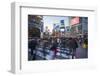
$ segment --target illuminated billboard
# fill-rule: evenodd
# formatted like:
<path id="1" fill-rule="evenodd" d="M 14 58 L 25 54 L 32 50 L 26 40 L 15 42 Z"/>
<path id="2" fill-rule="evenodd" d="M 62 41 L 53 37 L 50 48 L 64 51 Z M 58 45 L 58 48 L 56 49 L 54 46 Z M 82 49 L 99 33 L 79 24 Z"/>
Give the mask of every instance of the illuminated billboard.
<path id="1" fill-rule="evenodd" d="M 80 21 L 79 17 L 75 17 L 71 19 L 71 25 L 74 25 L 80 23 Z"/>

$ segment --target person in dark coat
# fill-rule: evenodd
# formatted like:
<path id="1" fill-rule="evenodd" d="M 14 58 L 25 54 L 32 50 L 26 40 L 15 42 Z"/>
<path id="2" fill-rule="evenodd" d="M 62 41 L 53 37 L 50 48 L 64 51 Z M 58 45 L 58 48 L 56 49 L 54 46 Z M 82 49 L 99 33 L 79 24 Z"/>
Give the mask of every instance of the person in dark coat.
<path id="1" fill-rule="evenodd" d="M 32 60 L 35 60 L 36 58 L 36 51 L 37 41 L 34 39 L 29 42 L 29 47 L 31 50 L 31 56 L 33 57 Z"/>
<path id="2" fill-rule="evenodd" d="M 45 59 L 46 55 L 46 50 L 47 44 L 47 40 L 44 40 L 43 43 L 43 50 L 44 60 L 46 60 L 46 57 Z"/>
<path id="3" fill-rule="evenodd" d="M 56 41 L 54 41 L 50 50 L 52 50 L 54 53 L 54 59 L 56 57 L 57 51 L 57 47 L 58 45 Z"/>
<path id="4" fill-rule="evenodd" d="M 68 42 L 68 46 L 70 50 L 72 53 L 72 58 L 73 60 L 76 53 L 76 48 L 78 48 L 78 46 L 77 42 L 74 38 L 70 38 Z"/>

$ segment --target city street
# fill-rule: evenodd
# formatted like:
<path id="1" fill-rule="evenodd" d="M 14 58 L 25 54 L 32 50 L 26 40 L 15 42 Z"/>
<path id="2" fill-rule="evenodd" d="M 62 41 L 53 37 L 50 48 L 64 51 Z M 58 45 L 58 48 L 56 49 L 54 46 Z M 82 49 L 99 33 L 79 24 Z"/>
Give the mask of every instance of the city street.
<path id="1" fill-rule="evenodd" d="M 54 58 L 54 51 L 50 50 L 46 49 L 48 50 L 43 51 L 43 49 L 42 48 L 38 48 L 38 50 L 36 52 L 35 60 L 46 60 L 59 59 L 70 59 L 71 57 L 70 52 L 69 54 L 69 50 L 59 50 Z M 28 57 L 31 59 L 33 58 Z M 45 52 L 45 56 L 44 54 Z M 32 57 L 32 56 L 31 55 L 31 57 Z"/>
<path id="2" fill-rule="evenodd" d="M 64 59 L 81 59 L 88 58 L 88 17 L 71 16 L 51 16 L 35 15 L 28 15 L 28 59 L 29 61 L 34 60 L 47 60 Z"/>
<path id="3" fill-rule="evenodd" d="M 45 51 L 41 48 L 37 48 L 36 52 L 34 53 L 36 53 L 35 60 L 48 60 L 61 59 L 72 59 L 72 54 L 71 54 L 69 49 L 66 48 L 66 49 L 63 48 L 62 50 L 61 48 L 57 50 L 59 51 L 57 52 L 55 58 L 54 55 L 54 51 L 47 49 L 45 49 Z M 76 54 L 74 58 L 75 59 L 84 58 L 88 58 L 88 51 L 85 49 L 81 47 L 83 46 L 77 45 L 79 46 L 76 50 Z M 29 57 L 30 59 L 28 60 L 32 60 L 32 58 L 31 57 L 33 56 Z"/>

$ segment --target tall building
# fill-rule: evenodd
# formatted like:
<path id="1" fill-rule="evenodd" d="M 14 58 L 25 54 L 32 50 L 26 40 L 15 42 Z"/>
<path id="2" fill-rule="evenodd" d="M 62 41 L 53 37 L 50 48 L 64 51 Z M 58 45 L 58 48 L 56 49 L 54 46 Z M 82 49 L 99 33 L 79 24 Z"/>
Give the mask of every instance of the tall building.
<path id="1" fill-rule="evenodd" d="M 70 21 L 71 25 L 70 23 L 71 29 L 71 35 L 74 37 L 82 36 L 82 38 L 84 34 L 88 33 L 88 18 L 86 17 L 71 17 Z"/>
<path id="2" fill-rule="evenodd" d="M 60 20 L 60 29 L 63 33 L 65 30 L 65 24 L 64 20 Z"/>
<path id="3" fill-rule="evenodd" d="M 54 23 L 53 26 L 53 31 L 52 29 L 53 33 L 52 31 L 54 37 L 60 37 L 60 23 Z"/>
<path id="4" fill-rule="evenodd" d="M 60 30 L 60 24 L 59 23 L 55 23 L 54 25 L 53 23 L 53 30 L 57 31 L 58 33 Z"/>
<path id="5" fill-rule="evenodd" d="M 79 29 L 80 25 L 80 17 L 70 17 L 70 21 L 71 31 L 71 36 L 73 37 L 77 37 L 80 33 Z"/>
<path id="6" fill-rule="evenodd" d="M 42 16 L 36 15 L 28 15 L 28 33 L 29 37 L 41 37 L 41 36 L 43 29 L 43 25 Z"/>
<path id="7" fill-rule="evenodd" d="M 71 22 L 69 22 L 70 20 L 68 16 L 67 19 L 63 19 L 58 22 L 60 23 L 54 23 L 53 26 L 53 30 L 56 34 L 56 36 L 63 37 L 70 37 L 70 27 L 69 23 Z"/>
<path id="8" fill-rule="evenodd" d="M 88 17 L 81 17 L 80 22 L 81 22 L 82 30 L 82 34 L 88 33 Z"/>

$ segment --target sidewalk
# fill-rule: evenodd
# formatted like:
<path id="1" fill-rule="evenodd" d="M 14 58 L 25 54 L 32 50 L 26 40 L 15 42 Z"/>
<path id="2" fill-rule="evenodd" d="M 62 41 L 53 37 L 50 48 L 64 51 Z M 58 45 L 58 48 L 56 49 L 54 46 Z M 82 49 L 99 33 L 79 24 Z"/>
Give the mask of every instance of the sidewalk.
<path id="1" fill-rule="evenodd" d="M 83 47 L 79 45 L 79 48 L 76 49 L 76 59 L 79 58 L 88 58 L 88 50 L 87 50 L 83 48 L 81 48 Z"/>

